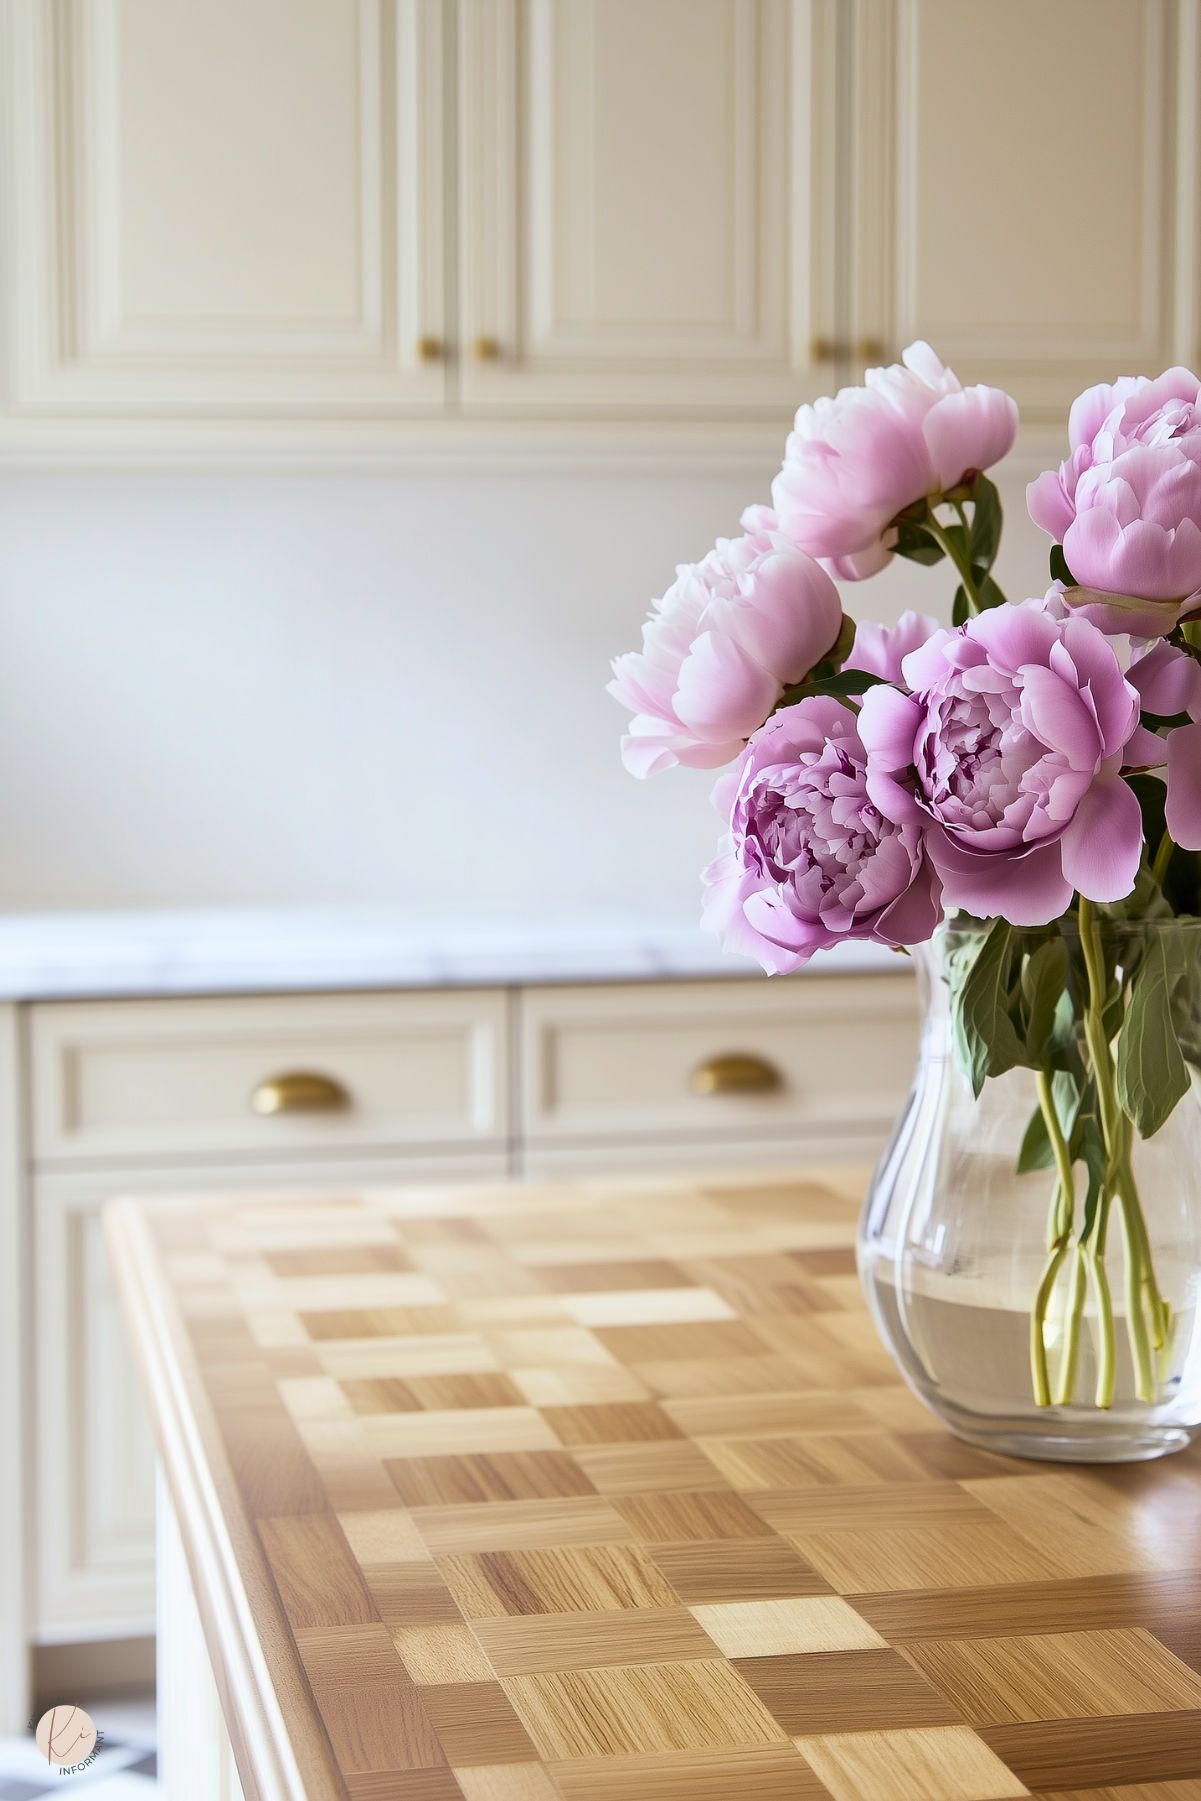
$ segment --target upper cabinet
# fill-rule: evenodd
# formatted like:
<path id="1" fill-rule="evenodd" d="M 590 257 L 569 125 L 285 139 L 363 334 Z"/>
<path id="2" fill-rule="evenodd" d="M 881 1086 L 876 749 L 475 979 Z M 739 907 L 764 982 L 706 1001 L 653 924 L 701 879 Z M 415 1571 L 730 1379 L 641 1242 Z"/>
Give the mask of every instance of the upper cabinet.
<path id="1" fill-rule="evenodd" d="M 834 151 L 832 14 L 775 0 L 462 0 L 459 62 L 459 239 L 463 405 L 474 409 L 782 413 L 829 383 L 836 248 L 831 207 L 825 193 Z"/>
<path id="2" fill-rule="evenodd" d="M 523 421 L 627 421 L 626 447 L 656 421 L 721 423 L 758 420 L 776 448 L 792 408 L 924 335 L 965 377 L 1010 387 L 1030 420 L 1055 420 L 1083 384 L 1198 356 L 1198 0 L 500 0 L 2 0 L 0 53 L 5 296 L 0 448 L 11 465 L 38 446 L 90 455 L 133 444 L 163 455 L 187 444 L 329 458 L 406 443 L 422 456 L 454 421 Z"/>
<path id="3" fill-rule="evenodd" d="M 1082 386 L 1123 373 L 1148 373 L 1197 354 L 1194 297 L 1180 286 L 1193 230 L 1197 53 L 1192 0 L 916 0 L 853 0 L 853 210 L 850 308 L 860 330 L 896 347 L 925 336 L 964 379 L 989 381 L 1014 393 L 1026 415 L 1059 417 Z"/>
<path id="4" fill-rule="evenodd" d="M 212 414 L 441 409 L 445 396 L 442 0 L 7 0 L 11 71 L 10 195 L 14 241 L 9 404 L 30 412 Z"/>

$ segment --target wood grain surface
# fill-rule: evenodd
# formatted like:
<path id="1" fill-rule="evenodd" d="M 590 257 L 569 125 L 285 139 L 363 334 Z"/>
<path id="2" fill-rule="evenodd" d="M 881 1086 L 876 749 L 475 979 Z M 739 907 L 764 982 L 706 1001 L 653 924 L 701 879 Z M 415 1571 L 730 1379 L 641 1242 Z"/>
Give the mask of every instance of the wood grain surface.
<path id="1" fill-rule="evenodd" d="M 203 1530 L 164 1395 L 176 1394 L 217 1496 L 209 1525 L 243 1577 L 260 1659 L 309 1793 L 367 1801 L 986 1801 L 1037 1792 L 1064 1801 L 1198 1801 L 1201 1777 L 1201 1454 L 1126 1469 L 1065 1469 L 1007 1460 L 958 1444 L 902 1387 L 852 1280 L 860 1172 L 816 1176 L 385 1191 L 315 1198 L 189 1197 L 114 1205 L 108 1228 L 186 1536 Z M 230 1722 L 248 1793 L 259 1793 L 250 1732 Z M 228 1710 L 244 1704 L 209 1632 Z"/>

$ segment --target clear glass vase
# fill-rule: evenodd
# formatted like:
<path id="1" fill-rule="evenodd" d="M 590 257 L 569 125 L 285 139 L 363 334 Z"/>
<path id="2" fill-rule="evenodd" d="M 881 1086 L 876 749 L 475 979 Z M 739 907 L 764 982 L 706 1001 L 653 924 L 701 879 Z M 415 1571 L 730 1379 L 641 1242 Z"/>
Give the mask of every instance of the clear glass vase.
<path id="1" fill-rule="evenodd" d="M 1083 1163 L 1073 1164 L 1071 1195 L 1065 1194 L 1053 1163 L 1018 1174 L 1019 1154 L 1040 1108 L 1040 1077 L 1023 1066 L 986 1078 L 977 1098 L 954 1051 L 948 970 L 963 928 L 952 924 L 916 953 L 924 992 L 925 1016 L 913 1089 L 874 1177 L 861 1219 L 859 1270 L 879 1330 L 913 1390 L 965 1441 L 1011 1455 L 1063 1461 L 1116 1462 L 1153 1458 L 1184 1447 L 1201 1424 L 1201 1326 L 1197 1313 L 1201 1271 L 1201 1087 L 1196 1067 L 1201 969 L 1201 920 L 1105 922 L 1094 927 L 1110 990 L 1105 1032 L 1088 1044 L 1084 1030 L 1086 970 L 1075 917 L 1052 930 L 1064 936 L 1081 1054 L 1103 1056 L 1111 1110 L 1132 982 L 1123 972 L 1139 965 L 1155 932 L 1171 932 L 1176 969 L 1188 969 L 1171 990 L 1175 1034 L 1186 1055 L 1188 1086 L 1165 1122 L 1143 1139 L 1118 1105 L 1106 1122 L 1110 1155 L 1101 1184 L 1103 1256 L 1097 1259 L 1096 1225 L 1081 1249 L 1091 1179 Z"/>

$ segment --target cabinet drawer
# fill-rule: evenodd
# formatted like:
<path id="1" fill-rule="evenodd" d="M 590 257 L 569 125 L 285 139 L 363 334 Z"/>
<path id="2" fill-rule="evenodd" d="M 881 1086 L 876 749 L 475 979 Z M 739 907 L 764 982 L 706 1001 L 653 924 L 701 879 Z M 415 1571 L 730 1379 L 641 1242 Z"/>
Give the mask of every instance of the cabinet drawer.
<path id="1" fill-rule="evenodd" d="M 33 1151 L 38 1160 L 215 1155 L 386 1147 L 500 1144 L 507 1136 L 507 998 L 501 990 L 456 993 L 42 1005 L 32 1009 Z M 290 1082 L 278 1087 L 279 1077 L 317 1076 L 319 1084 Z M 257 1112 L 274 1098 L 281 1111 Z"/>
<path id="2" fill-rule="evenodd" d="M 805 977 L 789 980 L 546 990 L 522 996 L 523 1131 L 531 1144 L 673 1135 L 719 1139 L 802 1130 L 827 1133 L 855 1125 L 878 1127 L 891 1121 L 909 1088 L 918 1032 L 914 982 L 903 973 L 861 977 Z"/>

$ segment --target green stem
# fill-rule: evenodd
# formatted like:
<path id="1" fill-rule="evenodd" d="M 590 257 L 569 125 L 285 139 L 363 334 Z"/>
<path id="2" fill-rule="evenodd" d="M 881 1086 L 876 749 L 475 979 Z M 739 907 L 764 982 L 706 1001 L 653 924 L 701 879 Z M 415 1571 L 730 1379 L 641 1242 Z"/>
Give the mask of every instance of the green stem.
<path id="1" fill-rule="evenodd" d="M 1115 1382 L 1115 1341 L 1113 1311 L 1107 1275 L 1102 1257 L 1096 1244 L 1087 1249 L 1087 1268 L 1096 1308 L 1098 1324 L 1097 1367 L 1095 1402 L 1098 1409 L 1106 1410 L 1112 1405 Z"/>
<path id="2" fill-rule="evenodd" d="M 921 528 L 939 544 L 954 565 L 959 575 L 967 596 L 971 612 L 976 615 L 983 610 L 979 593 L 976 587 L 969 558 L 965 551 L 961 553 L 955 541 L 944 527 L 939 523 L 932 509 L 927 518 L 921 522 Z"/>
<path id="3" fill-rule="evenodd" d="M 1055 1234 L 1056 1240 L 1070 1229 L 1074 1198 L 1074 1178 L 1070 1153 L 1054 1102 L 1051 1076 L 1045 1067 L 1038 1070 L 1037 1079 L 1040 1106 L 1053 1154 L 1059 1180 L 1058 1188 L 1060 1229 Z"/>
<path id="4" fill-rule="evenodd" d="M 1157 1342 L 1162 1342 L 1166 1327 L 1166 1313 L 1153 1273 L 1148 1239 L 1132 1168 L 1128 1122 L 1118 1103 L 1113 1064 L 1103 1021 L 1106 992 L 1105 970 L 1092 903 L 1082 895 L 1079 904 L 1079 925 L 1089 987 L 1084 1029 L 1096 1082 L 1107 1161 L 1106 1187 L 1117 1201 L 1122 1218 L 1125 1247 L 1125 1295 L 1128 1333 L 1138 1398 L 1148 1402 L 1154 1399 L 1155 1387 L 1147 1320 L 1149 1314 Z M 1098 1225 L 1098 1242 L 1103 1248 L 1105 1220 Z"/>
<path id="5" fill-rule="evenodd" d="M 1084 1021 L 1085 1034 L 1096 1081 L 1103 1134 L 1107 1155 L 1112 1164 L 1119 1142 L 1118 1107 L 1112 1062 L 1103 1021 L 1107 985 L 1103 958 L 1096 934 L 1096 923 L 1092 902 L 1082 895 L 1079 904 L 1079 926 L 1088 980 L 1089 994 Z"/>
<path id="6" fill-rule="evenodd" d="M 1168 869 L 1175 846 L 1169 831 L 1165 828 L 1156 851 L 1152 866 L 1152 876 L 1162 885 Z"/>
<path id="7" fill-rule="evenodd" d="M 1031 1338 L 1030 1342 L 1031 1370 L 1036 1406 L 1047 1407 L 1051 1405 L 1051 1395 L 1044 1332 L 1047 1309 L 1058 1273 L 1069 1247 L 1066 1241 L 1054 1248 L 1049 1258 L 1037 1292 L 1031 1316 Z"/>
<path id="8" fill-rule="evenodd" d="M 1075 1386 L 1081 1321 L 1086 1289 L 1085 1253 L 1077 1244 L 1074 1254 L 1065 1313 L 1064 1345 L 1055 1398 L 1056 1406 L 1070 1405 Z"/>
<path id="9" fill-rule="evenodd" d="M 1132 1224 L 1131 1212 L 1120 1192 L 1121 1211 L 1125 1241 L 1125 1297 L 1127 1316 L 1127 1328 L 1136 1382 L 1136 1393 L 1139 1399 L 1148 1402 L 1154 1399 L 1154 1377 L 1149 1336 L 1143 1309 L 1142 1270 L 1136 1233 Z"/>

